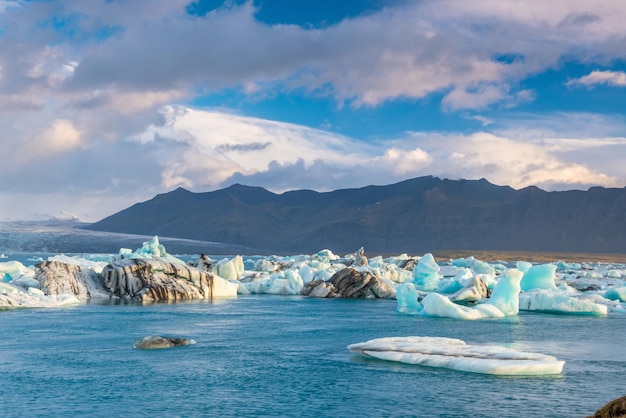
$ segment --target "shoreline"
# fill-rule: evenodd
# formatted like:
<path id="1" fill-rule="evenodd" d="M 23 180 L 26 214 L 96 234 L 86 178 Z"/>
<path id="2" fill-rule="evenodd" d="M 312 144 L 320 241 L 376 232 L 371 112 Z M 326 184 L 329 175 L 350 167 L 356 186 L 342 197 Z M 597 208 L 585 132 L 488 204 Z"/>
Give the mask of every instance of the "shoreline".
<path id="1" fill-rule="evenodd" d="M 561 261 L 568 262 L 592 262 L 615 263 L 626 263 L 626 254 L 583 253 L 567 252 L 545 252 L 525 251 L 521 250 L 517 251 L 465 250 L 438 250 L 432 252 L 433 256 L 440 261 L 459 258 L 465 258 L 472 256 L 479 260 L 488 262 L 501 261 L 513 262 L 520 261 L 525 261 L 541 263 Z"/>

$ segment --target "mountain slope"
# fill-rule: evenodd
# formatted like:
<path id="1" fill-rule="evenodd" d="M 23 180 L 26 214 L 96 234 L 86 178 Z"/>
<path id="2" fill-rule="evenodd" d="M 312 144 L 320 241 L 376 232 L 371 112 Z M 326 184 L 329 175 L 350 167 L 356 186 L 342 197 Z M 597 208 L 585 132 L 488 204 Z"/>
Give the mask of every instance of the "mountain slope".
<path id="1" fill-rule="evenodd" d="M 168 236 L 228 243 L 281 252 L 314 252 L 324 247 L 343 252 L 363 246 L 370 252 L 418 252 L 445 249 L 556 251 L 623 253 L 626 249 L 626 189 L 608 189 L 597 187 L 584 191 L 548 192 L 532 187 L 520 190 L 494 185 L 485 180 L 443 180 L 433 177 L 421 177 L 386 186 L 372 186 L 321 193 L 305 190 L 275 194 L 262 188 L 237 185 L 208 193 L 193 193 L 181 188 L 135 205 L 89 226 L 92 230 Z"/>

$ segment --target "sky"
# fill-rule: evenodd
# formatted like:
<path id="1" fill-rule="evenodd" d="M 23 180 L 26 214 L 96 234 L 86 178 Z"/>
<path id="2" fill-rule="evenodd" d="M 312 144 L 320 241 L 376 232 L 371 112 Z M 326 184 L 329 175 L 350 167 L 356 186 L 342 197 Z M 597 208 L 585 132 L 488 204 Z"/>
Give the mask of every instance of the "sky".
<path id="1" fill-rule="evenodd" d="M 387 184 L 426 175 L 452 179 L 481 179 L 518 189 L 533 185 L 548 191 L 626 186 L 626 3 L 622 0 L 526 0 L 521 2 L 494 0 L 248 0 L 122 0 L 46 1 L 0 0 L 0 221 L 48 219 L 55 216 L 92 222 L 181 186 L 195 192 L 213 191 L 236 183 L 264 187 L 277 193 L 296 189 L 329 190 Z"/>

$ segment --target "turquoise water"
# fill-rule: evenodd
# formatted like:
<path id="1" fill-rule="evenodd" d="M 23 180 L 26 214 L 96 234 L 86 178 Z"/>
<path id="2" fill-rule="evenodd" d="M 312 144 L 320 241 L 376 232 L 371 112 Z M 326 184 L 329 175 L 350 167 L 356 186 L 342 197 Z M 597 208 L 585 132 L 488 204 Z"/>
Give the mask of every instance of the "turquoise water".
<path id="1" fill-rule="evenodd" d="M 221 301 L 147 305 L 129 304 L 94 304 L 62 309 L 32 309 L 0 312 L 0 416 L 290 416 L 325 417 L 351 416 L 484 417 L 575 417 L 589 415 L 608 401 L 626 394 L 626 338 L 623 315 L 596 318 L 523 313 L 513 319 L 472 321 L 404 316 L 395 312 L 396 301 L 317 299 L 298 297 L 244 296 Z M 371 360 L 351 354 L 346 345 L 380 337 L 411 335 L 438 336 L 464 339 L 469 344 L 496 343 L 555 356 L 566 361 L 562 375 L 547 377 L 499 377 Z M 162 350 L 135 350 L 131 346 L 135 339 L 154 334 L 189 337 L 198 341 L 195 345 Z"/>

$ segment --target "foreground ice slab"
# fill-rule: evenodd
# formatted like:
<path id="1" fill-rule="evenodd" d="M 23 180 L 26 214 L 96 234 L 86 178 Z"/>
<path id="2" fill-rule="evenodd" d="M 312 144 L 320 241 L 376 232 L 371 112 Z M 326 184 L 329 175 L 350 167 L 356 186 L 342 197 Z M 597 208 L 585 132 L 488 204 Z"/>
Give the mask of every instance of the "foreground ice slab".
<path id="1" fill-rule="evenodd" d="M 410 337 L 392 337 L 375 339 L 360 343 L 349 345 L 348 350 L 367 356 L 385 360 L 432 367 L 436 367 L 483 374 L 527 376 L 561 374 L 565 362 L 559 360 L 554 357 L 538 353 L 524 352 L 496 345 L 466 345 L 464 341 L 452 338 L 408 336 Z"/>

